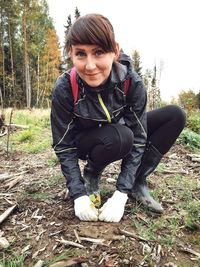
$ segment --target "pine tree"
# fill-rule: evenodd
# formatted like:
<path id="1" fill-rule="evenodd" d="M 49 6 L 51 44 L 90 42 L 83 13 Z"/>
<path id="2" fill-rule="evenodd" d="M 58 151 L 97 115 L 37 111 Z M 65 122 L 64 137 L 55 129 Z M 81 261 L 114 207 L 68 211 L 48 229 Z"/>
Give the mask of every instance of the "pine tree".
<path id="1" fill-rule="evenodd" d="M 153 70 L 148 69 L 146 70 L 143 78 L 144 84 L 147 90 L 147 94 L 148 102 L 147 104 L 148 110 L 152 110 L 159 107 L 161 99 L 160 98 L 160 89 L 158 85 L 157 73 L 157 69 L 156 65 L 155 65 Z"/>
<path id="2" fill-rule="evenodd" d="M 142 76 L 142 69 L 141 65 L 140 56 L 139 52 L 136 50 L 134 50 L 132 54 L 132 60 L 134 69 L 138 74 L 141 78 Z"/>
<path id="3" fill-rule="evenodd" d="M 80 16 L 81 15 L 80 12 L 76 6 L 75 11 L 75 20 L 77 20 Z"/>
<path id="4" fill-rule="evenodd" d="M 64 70 L 72 68 L 73 64 L 70 58 L 67 54 L 66 51 L 66 47 L 64 47 L 63 56 L 64 63 L 63 65 L 65 66 Z M 65 33 L 65 40 L 66 40 L 68 32 L 69 32 L 71 25 L 72 27 L 72 22 L 71 15 L 68 15 L 67 20 L 67 25 L 63 27 L 67 28 L 66 29 L 64 33 Z M 75 10 L 74 15 L 75 20 L 77 20 L 80 15 L 81 15 L 80 12 L 76 6 Z"/>

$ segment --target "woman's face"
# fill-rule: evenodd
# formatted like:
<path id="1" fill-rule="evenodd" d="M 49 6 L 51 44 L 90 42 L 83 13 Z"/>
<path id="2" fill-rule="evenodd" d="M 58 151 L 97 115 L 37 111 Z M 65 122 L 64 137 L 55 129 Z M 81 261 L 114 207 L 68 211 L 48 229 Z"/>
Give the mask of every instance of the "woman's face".
<path id="1" fill-rule="evenodd" d="M 70 54 L 73 64 L 76 68 L 77 72 L 83 81 L 84 80 L 89 86 L 94 87 L 96 87 L 101 85 L 105 83 L 108 78 L 110 74 L 113 62 L 117 59 L 119 53 L 119 49 L 117 43 L 116 46 L 116 53 L 112 52 L 104 52 L 104 50 L 100 47 L 96 45 L 83 45 L 79 44 L 81 45 L 72 45 L 71 49 Z"/>

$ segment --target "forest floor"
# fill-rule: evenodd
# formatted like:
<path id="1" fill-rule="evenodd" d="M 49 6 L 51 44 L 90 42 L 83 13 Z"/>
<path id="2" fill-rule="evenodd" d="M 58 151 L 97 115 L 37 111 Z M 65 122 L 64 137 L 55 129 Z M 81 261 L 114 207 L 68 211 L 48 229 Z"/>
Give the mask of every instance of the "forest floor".
<path id="1" fill-rule="evenodd" d="M 200 225 L 199 221 L 200 179 L 200 163 L 192 161 L 191 152 L 181 145 L 174 145 L 170 152 L 163 158 L 157 169 L 149 178 L 149 186 L 155 198 L 161 202 L 165 210 L 161 216 L 149 211 L 142 205 L 134 201 L 128 200 L 123 218 L 120 223 L 90 222 L 81 222 L 75 216 L 72 203 L 66 196 L 65 181 L 61 173 L 59 164 L 55 160 L 54 152 L 50 150 L 41 153 L 33 154 L 22 152 L 13 152 L 7 156 L 5 152 L 0 152 L 0 238 L 6 239 L 9 244 L 6 249 L 0 248 L 0 266 L 52 266 L 56 267 L 73 266 L 137 266 L 196 267 L 200 266 Z M 103 204 L 115 189 L 115 184 L 110 182 L 109 178 L 116 179 L 119 171 L 120 161 L 108 166 L 103 174 L 100 185 Z M 3 213 L 13 206 L 12 212 L 1 222 Z M 75 247 L 73 243 L 64 244 L 63 240 L 72 242 L 81 247 Z M 80 161 L 81 170 L 86 162 Z M 8 265 L 9 260 L 17 265 Z"/>

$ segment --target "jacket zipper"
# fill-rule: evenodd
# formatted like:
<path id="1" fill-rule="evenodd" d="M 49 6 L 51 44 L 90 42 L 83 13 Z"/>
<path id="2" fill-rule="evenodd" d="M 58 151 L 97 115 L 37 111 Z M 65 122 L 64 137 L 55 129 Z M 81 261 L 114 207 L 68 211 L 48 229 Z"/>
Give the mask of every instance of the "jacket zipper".
<path id="1" fill-rule="evenodd" d="M 106 115 L 108 123 L 111 123 L 111 118 L 109 112 L 104 103 L 100 93 L 98 93 L 98 99 L 100 103 L 100 104 L 102 107 Z"/>

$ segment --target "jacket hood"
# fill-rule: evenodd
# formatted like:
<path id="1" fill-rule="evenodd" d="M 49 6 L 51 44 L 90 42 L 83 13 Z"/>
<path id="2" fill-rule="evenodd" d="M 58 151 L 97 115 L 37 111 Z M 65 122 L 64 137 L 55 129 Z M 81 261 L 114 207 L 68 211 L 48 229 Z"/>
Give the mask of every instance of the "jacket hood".
<path id="1" fill-rule="evenodd" d="M 132 63 L 131 58 L 127 55 L 123 53 L 121 53 L 119 57 L 118 61 L 113 63 L 113 67 L 111 72 L 110 81 L 110 82 L 115 84 L 121 82 L 122 82 L 129 77 L 132 71 L 133 67 L 132 68 Z"/>

